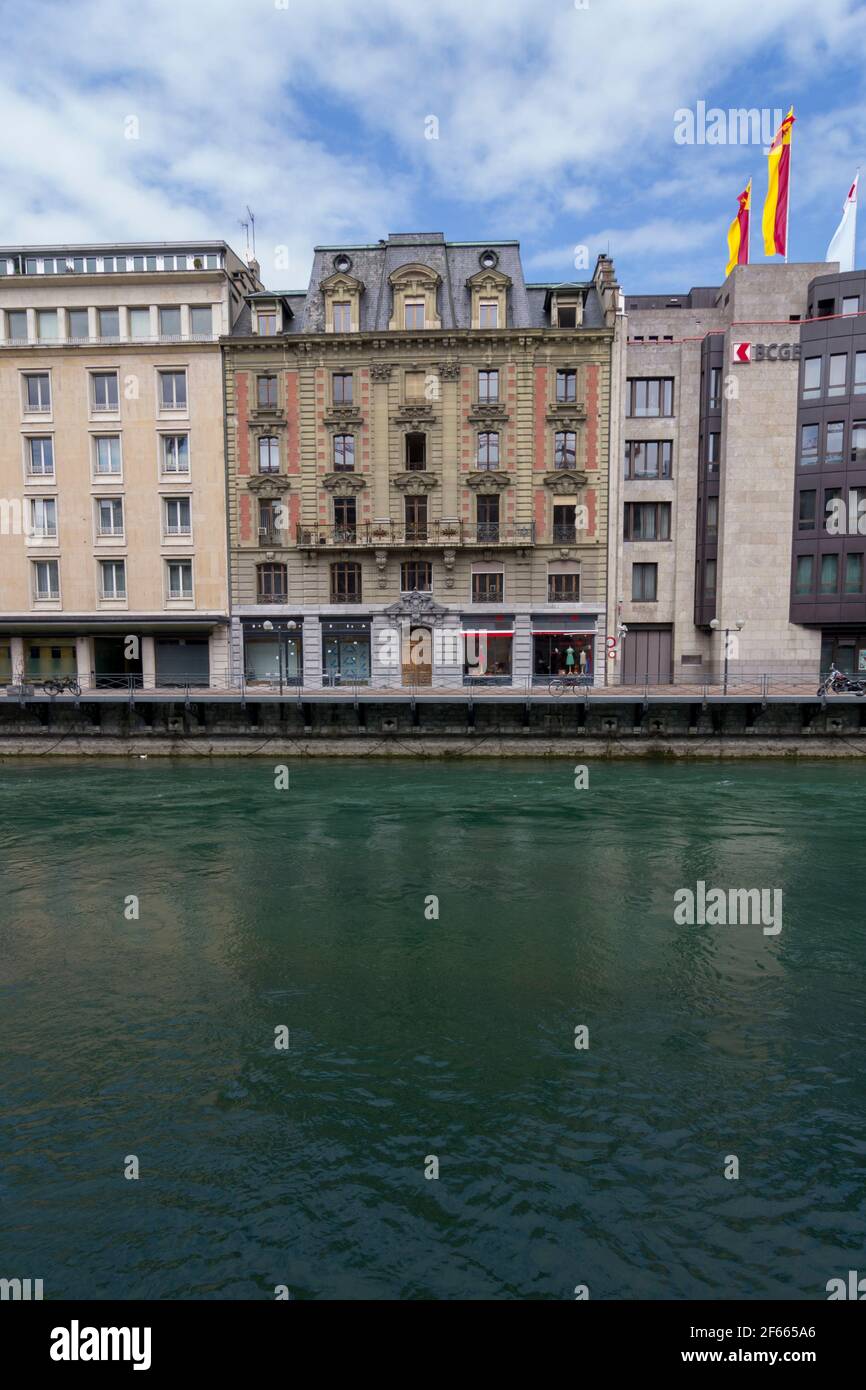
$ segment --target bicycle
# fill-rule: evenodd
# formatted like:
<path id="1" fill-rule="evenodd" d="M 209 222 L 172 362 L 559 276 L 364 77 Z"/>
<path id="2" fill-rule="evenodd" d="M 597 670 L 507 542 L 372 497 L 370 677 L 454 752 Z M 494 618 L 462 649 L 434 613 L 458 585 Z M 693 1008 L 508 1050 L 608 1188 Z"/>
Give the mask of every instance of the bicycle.
<path id="1" fill-rule="evenodd" d="M 77 696 L 81 694 L 81 687 L 79 681 L 74 676 L 64 678 L 50 678 L 42 682 L 42 690 L 50 696 L 67 692 Z"/>
<path id="2" fill-rule="evenodd" d="M 556 677 L 551 679 L 548 686 L 549 694 L 558 697 L 570 690 L 575 694 L 580 687 L 590 687 L 593 679 L 587 675 L 574 676 Z"/>

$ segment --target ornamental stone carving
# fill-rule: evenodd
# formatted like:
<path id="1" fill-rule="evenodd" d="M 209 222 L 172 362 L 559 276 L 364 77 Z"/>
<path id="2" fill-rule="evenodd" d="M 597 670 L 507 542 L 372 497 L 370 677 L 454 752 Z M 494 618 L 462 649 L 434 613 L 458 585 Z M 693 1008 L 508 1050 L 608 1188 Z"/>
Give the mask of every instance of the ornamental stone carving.
<path id="1" fill-rule="evenodd" d="M 392 372 L 392 365 L 389 363 L 375 362 L 370 365 L 370 375 L 373 382 L 389 382 Z"/>
<path id="2" fill-rule="evenodd" d="M 438 364 L 438 372 L 440 377 L 444 380 L 459 380 L 461 372 L 461 363 L 449 361 Z"/>
<path id="3" fill-rule="evenodd" d="M 391 480 L 393 486 L 403 491 L 411 490 L 418 491 L 431 491 L 439 486 L 439 477 L 422 470 L 413 470 L 394 475 Z"/>
<path id="4" fill-rule="evenodd" d="M 585 403 L 570 401 L 548 405 L 546 417 L 547 423 L 555 425 L 562 429 L 568 428 L 575 429 L 577 425 L 585 422 L 587 413 Z"/>
<path id="5" fill-rule="evenodd" d="M 291 486 L 290 480 L 285 475 L 264 474 L 251 476 L 247 482 L 248 489 L 256 494 L 265 493 L 280 493 L 289 490 Z"/>
<path id="6" fill-rule="evenodd" d="M 477 491 L 503 491 L 512 485 L 512 478 L 507 472 L 496 470 L 479 470 L 470 472 L 465 476 L 465 485 Z"/>
<path id="7" fill-rule="evenodd" d="M 367 487 L 367 481 L 363 476 L 349 472 L 332 472 L 325 475 L 321 480 L 321 486 L 336 496 L 353 496 Z"/>
<path id="8" fill-rule="evenodd" d="M 363 423 L 363 418 L 360 407 L 356 405 L 333 405 L 326 408 L 323 414 L 323 421 L 325 425 L 339 428 L 349 425 L 359 425 Z"/>
<path id="9" fill-rule="evenodd" d="M 442 621 L 448 612 L 446 608 L 436 603 L 430 594 L 414 590 L 383 610 L 386 615 L 396 618 L 407 618 L 416 623 L 422 621 L 436 625 Z"/>
<path id="10" fill-rule="evenodd" d="M 578 488 L 584 487 L 589 479 L 586 472 L 576 469 L 557 469 L 545 474 L 543 481 L 545 486 L 549 488 L 554 494 L 563 495 L 571 495 Z"/>
<path id="11" fill-rule="evenodd" d="M 509 415 L 504 405 L 499 403 L 475 403 L 470 408 L 467 419 L 472 423 L 486 424 L 495 423 L 504 423 L 508 421 Z"/>
<path id="12" fill-rule="evenodd" d="M 428 403 L 406 403 L 398 410 L 397 414 L 391 417 L 391 423 L 396 426 L 407 425 L 411 427 L 428 426 L 436 423 L 432 405 Z"/>

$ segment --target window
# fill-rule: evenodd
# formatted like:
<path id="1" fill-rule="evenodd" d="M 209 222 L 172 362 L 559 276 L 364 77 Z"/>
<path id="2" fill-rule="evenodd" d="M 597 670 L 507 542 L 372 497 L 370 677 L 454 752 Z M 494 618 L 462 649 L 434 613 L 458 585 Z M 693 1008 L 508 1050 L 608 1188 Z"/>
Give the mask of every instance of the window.
<path id="1" fill-rule="evenodd" d="M 334 539 L 351 543 L 355 542 L 357 534 L 357 500 L 353 497 L 335 497 L 333 502 L 335 534 Z"/>
<path id="2" fill-rule="evenodd" d="M 848 594 L 858 594 L 863 591 L 864 563 L 863 553 L 853 553 L 845 556 L 844 592 Z"/>
<path id="3" fill-rule="evenodd" d="M 800 456 L 800 466 L 811 466 L 817 463 L 819 443 L 819 424 L 814 423 L 801 425 Z"/>
<path id="4" fill-rule="evenodd" d="M 624 506 L 624 539 L 636 541 L 670 541 L 671 506 L 669 502 L 656 503 L 636 502 L 627 502 Z"/>
<path id="5" fill-rule="evenodd" d="M 574 304 L 557 304 L 557 326 L 560 328 L 567 328 L 574 329 L 577 325 L 577 306 Z"/>
<path id="6" fill-rule="evenodd" d="M 24 375 L 24 396 L 26 409 L 30 412 L 49 412 L 51 408 L 50 379 L 48 373 L 29 373 Z"/>
<path id="7" fill-rule="evenodd" d="M 842 315 L 856 315 L 859 311 L 859 307 L 860 303 L 859 296 L 842 297 Z"/>
<path id="8" fill-rule="evenodd" d="M 401 592 L 432 592 L 432 563 L 424 560 L 412 560 L 401 563 Z"/>
<path id="9" fill-rule="evenodd" d="M 164 534 L 169 537 L 186 536 L 191 535 L 191 504 L 190 497 L 164 498 Z"/>
<path id="10" fill-rule="evenodd" d="M 189 448 L 188 435 L 184 434 L 177 435 L 162 435 L 162 473 L 189 474 Z"/>
<path id="11" fill-rule="evenodd" d="M 274 474 L 280 471 L 280 462 L 279 439 L 275 436 L 261 436 L 258 441 L 258 470 L 260 474 Z"/>
<path id="12" fill-rule="evenodd" d="M 277 321 L 277 317 L 275 312 L 258 312 L 256 318 L 257 334 L 265 336 L 272 336 L 276 333 Z"/>
<path id="13" fill-rule="evenodd" d="M 121 472 L 121 443 L 120 436 L 114 435 L 110 436 L 98 436 L 94 438 L 94 470 L 97 475 L 112 475 L 119 476 Z"/>
<path id="14" fill-rule="evenodd" d="M 719 470 L 720 450 L 720 432 L 716 431 L 712 431 L 708 433 L 707 448 L 707 471 L 708 475 L 713 475 L 718 474 Z"/>
<path id="15" fill-rule="evenodd" d="M 499 433 L 495 431 L 483 431 L 478 434 L 477 446 L 476 467 L 481 470 L 497 470 L 499 466 Z"/>
<path id="16" fill-rule="evenodd" d="M 102 537 L 121 537 L 124 531 L 123 500 L 119 498 L 111 498 L 99 498 L 96 503 L 97 515 L 97 536 Z"/>
<path id="17" fill-rule="evenodd" d="M 353 471 L 355 464 L 355 445 L 354 434 L 336 434 L 333 440 L 333 467 L 335 471 Z"/>
<path id="18" fill-rule="evenodd" d="M 262 564 L 257 566 L 257 602 L 262 603 L 284 603 L 287 598 L 287 565 L 278 564 Z"/>
<path id="19" fill-rule="evenodd" d="M 30 512 L 30 534 L 37 539 L 57 539 L 57 529 L 56 501 L 52 498 L 30 498 L 29 502 Z"/>
<path id="20" fill-rule="evenodd" d="M 817 309 L 817 316 L 820 318 L 833 316 L 835 311 L 835 300 L 832 298 L 818 300 Z"/>
<path id="21" fill-rule="evenodd" d="M 98 336 L 103 339 L 119 339 L 119 309 L 113 309 L 97 309 Z"/>
<path id="22" fill-rule="evenodd" d="M 824 530 L 831 534 L 841 534 L 844 529 L 844 507 L 842 503 L 842 487 L 835 486 L 824 489 Z"/>
<path id="23" fill-rule="evenodd" d="M 556 402 L 574 402 L 576 398 L 576 369 L 561 369 L 556 371 Z"/>
<path id="24" fill-rule="evenodd" d="M 847 364 L 847 353 L 831 354 L 829 360 L 829 371 L 827 396 L 834 397 L 844 395 L 846 390 Z"/>
<path id="25" fill-rule="evenodd" d="M 804 359 L 802 399 L 814 399 L 820 396 L 821 392 L 822 366 L 822 359 L 817 356 Z"/>
<path id="26" fill-rule="evenodd" d="M 415 371 L 407 371 L 404 375 L 404 393 L 406 402 L 425 402 L 425 373 Z"/>
<path id="27" fill-rule="evenodd" d="M 853 390 L 854 394 L 866 394 L 866 351 L 858 351 L 855 355 L 855 360 L 854 381 Z"/>
<path id="28" fill-rule="evenodd" d="M 89 318 L 87 309 L 71 309 L 67 311 L 69 339 L 73 341 L 86 341 L 89 337 Z"/>
<path id="29" fill-rule="evenodd" d="M 407 541 L 425 541 L 427 537 L 427 495 L 409 495 L 404 500 L 405 535 Z"/>
<path id="30" fill-rule="evenodd" d="M 828 422 L 826 438 L 825 462 L 842 462 L 844 449 L 844 421 Z"/>
<path id="31" fill-rule="evenodd" d="M 866 421 L 854 421 L 851 428 L 851 462 L 863 462 L 866 458 Z"/>
<path id="32" fill-rule="evenodd" d="M 481 494 L 476 497 L 477 531 L 477 540 L 482 541 L 499 541 L 500 498 L 498 494 Z"/>
<path id="33" fill-rule="evenodd" d="M 278 406 L 278 384 L 276 375 L 262 375 L 257 377 L 257 404 L 260 409 L 272 409 Z"/>
<path id="34" fill-rule="evenodd" d="M 349 302 L 334 302 L 332 307 L 333 317 L 333 331 L 338 333 L 351 331 L 351 306 Z"/>
<path id="35" fill-rule="evenodd" d="M 203 306 L 190 306 L 190 331 L 193 337 L 208 338 L 213 337 L 213 320 L 212 311 L 209 305 Z"/>
<path id="36" fill-rule="evenodd" d="M 33 437 L 28 440 L 28 473 L 33 476 L 54 476 L 53 438 L 49 437 Z"/>
<path id="37" fill-rule="evenodd" d="M 706 559 L 704 569 L 704 596 L 709 597 L 714 595 L 716 591 L 717 573 L 717 563 L 715 559 Z"/>
<path id="38" fill-rule="evenodd" d="M 177 409 L 175 410 L 185 409 L 187 405 L 187 380 L 185 371 L 159 371 L 160 389 L 160 405 L 163 410 Z"/>
<path id="39" fill-rule="evenodd" d="M 576 509 L 575 504 L 555 504 L 553 508 L 553 541 L 563 543 L 574 543 L 576 539 Z"/>
<path id="40" fill-rule="evenodd" d="M 337 562 L 330 565 L 331 579 L 330 586 L 332 603 L 355 603 L 361 601 L 362 593 L 362 575 L 360 563 L 355 562 Z"/>
<path id="41" fill-rule="evenodd" d="M 711 367 L 709 374 L 709 410 L 720 410 L 721 402 L 721 383 L 722 375 L 721 368 L 717 367 Z"/>
<path id="42" fill-rule="evenodd" d="M 669 378 L 632 378 L 627 381 L 627 415 L 636 418 L 673 415 L 673 379 Z"/>
<path id="43" fill-rule="evenodd" d="M 119 408 L 119 396 L 118 375 L 114 372 L 108 373 L 91 373 L 92 407 L 95 412 L 117 412 Z"/>
<path id="44" fill-rule="evenodd" d="M 799 492 L 798 529 L 807 531 L 814 530 L 816 525 L 816 507 L 817 493 L 815 489 L 804 489 Z"/>
<path id="45" fill-rule="evenodd" d="M 193 596 L 192 560 L 173 560 L 166 563 L 168 590 L 168 599 L 173 600 L 191 600 Z"/>
<path id="46" fill-rule="evenodd" d="M 797 556 L 795 576 L 795 593 L 799 595 L 810 594 L 814 586 L 814 557 L 810 555 Z"/>
<path id="47" fill-rule="evenodd" d="M 417 432 L 406 434 L 405 441 L 405 461 L 406 469 L 410 471 L 422 471 L 426 469 L 426 445 L 427 439 L 426 434 Z"/>
<path id="48" fill-rule="evenodd" d="M 580 577 L 578 572 L 571 573 L 549 573 L 548 578 L 548 600 L 552 602 L 579 601 L 580 587 Z"/>
<path id="49" fill-rule="evenodd" d="M 657 597 L 657 571 L 658 567 L 656 563 L 637 563 L 632 565 L 632 600 L 636 602 L 655 602 Z"/>
<path id="50" fill-rule="evenodd" d="M 423 300 L 417 301 L 407 300 L 404 305 L 404 328 L 408 330 L 423 330 L 425 326 L 425 305 Z"/>
<path id="51" fill-rule="evenodd" d="M 353 401 L 353 373 L 332 373 L 332 398 L 335 405 L 343 404 L 351 405 Z"/>
<path id="52" fill-rule="evenodd" d="M 146 307 L 128 308 L 128 330 L 130 339 L 147 339 L 151 337 L 150 310 Z"/>
<path id="53" fill-rule="evenodd" d="M 33 561 L 34 598 L 38 601 L 59 599 L 60 595 L 59 586 L 59 562 L 55 560 Z"/>
<path id="54" fill-rule="evenodd" d="M 497 403 L 499 399 L 499 373 L 497 369 L 483 369 L 478 371 L 478 395 L 479 403 Z"/>
<path id="55" fill-rule="evenodd" d="M 821 557 L 820 570 L 819 593 L 824 594 L 834 594 L 838 591 L 839 575 L 839 556 L 835 554 L 826 554 Z"/>
<path id="56" fill-rule="evenodd" d="M 472 603 L 498 603 L 503 601 L 504 591 L 504 577 L 502 572 L 487 571 L 472 573 Z"/>
<path id="57" fill-rule="evenodd" d="M 7 315 L 8 337 L 10 341 L 27 341 L 28 333 L 27 314 L 25 309 L 20 311 L 8 311 Z"/>
<path id="58" fill-rule="evenodd" d="M 479 328 L 498 328 L 498 312 L 499 306 L 498 301 L 480 301 L 479 306 Z M 423 327 L 423 323 L 419 326 Z"/>
<path id="59" fill-rule="evenodd" d="M 39 310 L 36 315 L 37 323 L 37 336 L 40 341 L 58 340 L 58 315 L 56 310 Z"/>
<path id="60" fill-rule="evenodd" d="M 574 469 L 576 465 L 576 433 L 571 431 L 560 431 L 555 434 L 554 443 L 554 468 L 559 469 Z"/>
<path id="61" fill-rule="evenodd" d="M 159 334 L 160 338 L 177 339 L 181 338 L 181 311 L 179 307 L 160 307 L 159 312 Z"/>
<path id="62" fill-rule="evenodd" d="M 625 478 L 669 479 L 672 474 L 672 441 L 627 441 L 625 445 Z"/>
<path id="63" fill-rule="evenodd" d="M 100 597 L 104 599 L 126 599 L 125 560 L 99 560 L 100 590 Z"/>
<path id="64" fill-rule="evenodd" d="M 719 498 L 716 496 L 707 496 L 706 506 L 705 536 L 708 541 L 716 541 L 718 532 L 718 510 Z"/>

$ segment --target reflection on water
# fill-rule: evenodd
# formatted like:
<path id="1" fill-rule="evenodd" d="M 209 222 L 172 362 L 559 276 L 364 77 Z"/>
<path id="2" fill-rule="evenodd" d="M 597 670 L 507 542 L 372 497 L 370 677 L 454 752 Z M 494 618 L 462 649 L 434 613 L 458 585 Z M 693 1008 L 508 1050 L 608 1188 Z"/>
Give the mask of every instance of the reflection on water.
<path id="1" fill-rule="evenodd" d="M 815 1298 L 861 1244 L 865 1137 L 862 1023 L 864 947 L 858 873 L 866 794 L 859 766 L 591 765 L 589 790 L 577 791 L 569 763 L 297 762 L 282 793 L 268 761 L 4 766 L 0 938 L 4 1072 L 0 1231 L 8 1272 L 44 1278 L 47 1297 L 268 1297 L 284 1282 L 297 1297 L 569 1298 L 579 1282 L 596 1298 Z M 783 932 L 770 938 L 758 927 L 676 927 L 672 894 L 701 881 L 725 887 L 780 887 L 785 895 Z M 726 1154 L 740 1157 L 740 1181 L 722 1177 Z M 141 1180 L 123 1180 L 124 1157 L 137 1154 Z M 574 1050 L 575 1025 L 589 1027 L 589 1051 Z M 292 1032 L 288 1053 L 272 1046 L 279 1024 Z M 439 1157 L 439 1181 L 423 1178 L 428 1154 Z M 139 897 L 140 920 L 125 920 L 124 900 Z M 424 917 L 429 894 L 439 897 L 439 920 Z"/>

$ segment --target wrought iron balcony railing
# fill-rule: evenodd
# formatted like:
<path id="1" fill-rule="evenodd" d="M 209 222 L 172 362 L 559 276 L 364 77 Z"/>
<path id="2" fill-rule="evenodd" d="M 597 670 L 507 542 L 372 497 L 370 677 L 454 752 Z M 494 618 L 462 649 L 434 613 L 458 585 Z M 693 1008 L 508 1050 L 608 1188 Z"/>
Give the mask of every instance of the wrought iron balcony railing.
<path id="1" fill-rule="evenodd" d="M 300 524 L 297 529 L 297 545 L 306 548 L 346 548 L 402 546 L 413 547 L 423 546 L 446 547 L 464 545 L 483 545 L 522 546 L 535 544 L 535 523 L 516 524 L 512 523 L 447 521 L 431 520 L 426 523 L 378 522 L 358 522 L 354 527 L 327 525 L 312 526 Z"/>

